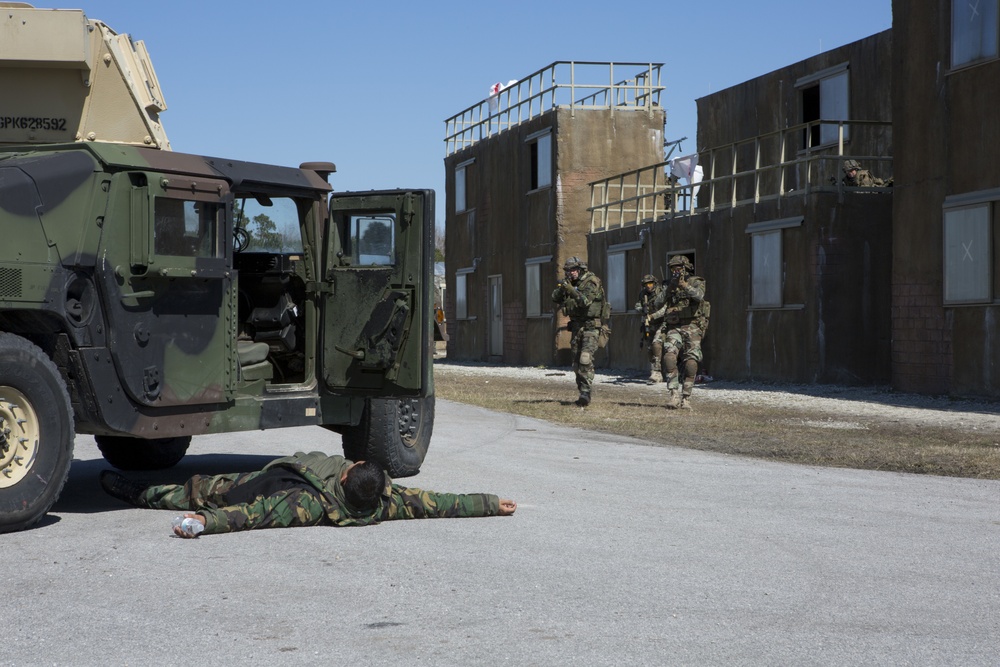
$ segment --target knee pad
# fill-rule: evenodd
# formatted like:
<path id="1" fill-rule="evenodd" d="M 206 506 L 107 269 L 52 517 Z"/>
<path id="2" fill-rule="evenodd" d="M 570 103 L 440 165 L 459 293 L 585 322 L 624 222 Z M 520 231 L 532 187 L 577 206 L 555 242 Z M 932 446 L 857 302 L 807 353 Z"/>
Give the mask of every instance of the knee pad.
<path id="1" fill-rule="evenodd" d="M 579 366 L 589 366 L 592 360 L 591 353 L 588 351 L 581 352 Z"/>
<path id="2" fill-rule="evenodd" d="M 697 361 L 690 359 L 685 361 L 684 367 L 685 373 L 685 377 L 691 378 L 695 378 L 697 374 L 698 365 Z"/>

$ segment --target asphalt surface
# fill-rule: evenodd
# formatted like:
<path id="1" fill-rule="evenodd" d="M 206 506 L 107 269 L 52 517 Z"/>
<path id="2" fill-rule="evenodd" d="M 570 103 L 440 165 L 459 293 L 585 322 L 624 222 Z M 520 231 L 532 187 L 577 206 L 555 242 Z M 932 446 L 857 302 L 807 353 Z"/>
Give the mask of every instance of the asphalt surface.
<path id="1" fill-rule="evenodd" d="M 1 536 L 4 569 L 0 613 L 4 626 L 0 665 L 300 665 L 305 664 L 452 665 L 997 665 L 1000 646 L 1000 482 L 796 466 L 665 447 L 440 401 L 432 446 L 422 474 L 403 483 L 444 491 L 490 491 L 519 501 L 514 517 L 390 522 L 374 527 L 271 530 L 182 540 L 170 535 L 171 512 L 132 509 L 102 494 L 96 478 L 105 465 L 90 437 L 79 437 L 72 472 L 62 499 L 37 529 Z M 150 479 L 179 482 L 191 474 L 251 469 L 298 449 L 339 452 L 339 438 L 319 428 L 306 428 L 197 438 L 180 466 Z"/>

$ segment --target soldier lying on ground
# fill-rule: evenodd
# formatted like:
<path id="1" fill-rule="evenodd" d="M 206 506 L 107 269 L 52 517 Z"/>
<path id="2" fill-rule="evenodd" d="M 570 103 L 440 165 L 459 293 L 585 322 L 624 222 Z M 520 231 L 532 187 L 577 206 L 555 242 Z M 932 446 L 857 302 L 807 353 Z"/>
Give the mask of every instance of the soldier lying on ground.
<path id="1" fill-rule="evenodd" d="M 489 494 L 449 494 L 404 487 L 394 483 L 374 461 L 352 462 L 341 456 L 329 456 L 321 452 L 299 453 L 278 459 L 256 472 L 193 476 L 183 485 L 174 484 L 147 486 L 108 469 L 101 473 L 100 483 L 107 493 L 135 507 L 189 511 L 185 516 L 200 523 L 207 534 L 266 528 L 320 525 L 324 523 L 337 526 L 366 525 L 393 519 L 511 515 L 516 509 L 516 502 Z M 173 531 L 180 537 L 197 537 L 176 526 Z"/>

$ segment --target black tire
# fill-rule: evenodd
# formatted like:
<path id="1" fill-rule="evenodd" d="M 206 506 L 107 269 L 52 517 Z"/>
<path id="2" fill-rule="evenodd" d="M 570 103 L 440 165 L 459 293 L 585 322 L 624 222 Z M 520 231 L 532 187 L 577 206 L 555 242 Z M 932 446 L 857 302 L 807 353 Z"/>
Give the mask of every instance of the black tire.
<path id="1" fill-rule="evenodd" d="M 375 460 L 395 479 L 416 475 L 426 455 L 433 429 L 435 400 L 433 395 L 422 398 L 396 399 L 367 399 L 361 421 L 358 425 L 344 428 L 342 434 L 345 456 L 352 460 Z"/>
<path id="2" fill-rule="evenodd" d="M 74 433 L 73 412 L 65 383 L 55 364 L 39 347 L 20 337 L 9 333 L 0 333 L 0 533 L 18 531 L 36 524 L 57 501 L 67 479 L 73 457 Z"/>
<path id="3" fill-rule="evenodd" d="M 182 460 L 191 442 L 191 436 L 156 439 L 147 439 L 125 436 L 102 436 L 94 436 L 97 445 L 106 461 L 112 466 L 121 470 L 159 470 L 173 467 Z"/>

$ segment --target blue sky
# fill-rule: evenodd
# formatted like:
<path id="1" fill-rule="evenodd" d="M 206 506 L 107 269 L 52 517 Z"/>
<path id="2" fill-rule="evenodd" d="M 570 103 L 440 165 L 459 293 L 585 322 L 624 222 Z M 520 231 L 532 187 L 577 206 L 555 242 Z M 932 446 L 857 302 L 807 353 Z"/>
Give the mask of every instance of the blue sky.
<path id="1" fill-rule="evenodd" d="M 438 223 L 443 224 L 445 119 L 484 99 L 492 83 L 522 78 L 556 61 L 663 62 L 661 103 L 668 113 L 665 139 L 690 138 L 682 144 L 685 154 L 695 151 L 697 98 L 891 27 L 891 0 L 875 0 L 856 6 L 812 0 L 706 1 L 644 0 L 551 2 L 514 0 L 503 3 L 439 1 L 339 1 L 173 0 L 155 3 L 138 0 L 92 0 L 62 7 L 82 8 L 89 17 L 146 42 L 169 109 L 160 117 L 175 151 L 295 166 L 305 161 L 332 160 L 339 167 L 331 182 L 336 190 L 432 188 L 438 191 Z"/>

